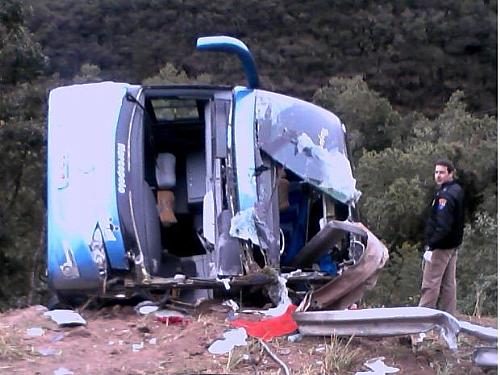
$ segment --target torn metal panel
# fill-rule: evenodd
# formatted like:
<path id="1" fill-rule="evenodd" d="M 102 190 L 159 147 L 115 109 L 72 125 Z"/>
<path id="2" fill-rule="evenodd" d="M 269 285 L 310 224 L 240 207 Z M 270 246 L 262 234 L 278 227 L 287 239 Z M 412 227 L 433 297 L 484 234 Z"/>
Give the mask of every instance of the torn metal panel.
<path id="1" fill-rule="evenodd" d="M 277 265 L 276 262 L 277 260 L 279 263 L 279 242 L 278 237 L 274 235 L 273 230 L 269 227 L 267 219 L 270 217 L 268 209 L 266 206 L 265 202 L 257 202 L 254 209 L 254 221 L 256 232 L 260 242 L 259 243 L 260 247 L 264 249 L 273 249 L 276 257 L 274 264 Z"/>
<path id="2" fill-rule="evenodd" d="M 328 308 L 331 309 L 344 309 L 360 299 L 365 291 L 371 289 L 375 286 L 379 272 L 385 264 L 388 258 L 388 251 L 384 244 L 370 231 L 360 223 L 356 224 L 368 234 L 367 247 L 357 263 L 353 267 L 345 268 L 342 274 L 312 293 L 310 308 L 316 310 Z"/>
<path id="3" fill-rule="evenodd" d="M 498 368 L 498 347 L 482 347 L 478 348 L 474 351 L 472 356 L 474 364 L 477 366 L 485 368 Z"/>
<path id="4" fill-rule="evenodd" d="M 256 107 L 255 111 L 258 130 L 258 146 L 272 158 L 314 186 L 336 199 L 344 203 L 357 201 L 361 193 L 355 187 L 356 181 L 353 177 L 351 168 L 347 155 L 344 129 L 339 119 L 333 114 L 321 108 L 300 100 L 273 93 L 260 90 L 256 90 Z"/>
<path id="5" fill-rule="evenodd" d="M 458 320 L 448 313 L 424 307 L 399 307 L 395 308 L 380 308 L 357 310 L 327 311 L 295 312 L 294 317 L 299 326 L 299 332 L 304 335 L 321 336 L 329 336 L 333 335 L 342 336 L 389 336 L 406 335 L 429 331 L 435 328 L 440 328 L 442 336 L 452 350 L 457 350 L 457 341 L 456 337 L 460 330 L 460 326 Z"/>
<path id="6" fill-rule="evenodd" d="M 257 167 L 255 172 L 258 192 L 258 201 L 255 206 L 255 210 L 258 220 L 256 223 L 257 234 L 266 251 L 266 264 L 277 269 L 280 267 L 280 243 L 279 239 L 280 235 L 279 207 L 277 186 L 276 181 L 277 177 L 275 164 L 272 159 L 258 151 L 255 155 L 255 159 Z"/>
<path id="7" fill-rule="evenodd" d="M 223 210 L 219 215 L 217 219 L 217 225 L 219 232 L 219 236 L 216 245 L 215 250 L 216 273 L 217 275 L 232 276 L 241 274 L 242 270 L 241 262 L 242 250 L 238 239 L 230 235 L 231 215 L 230 210 Z"/>

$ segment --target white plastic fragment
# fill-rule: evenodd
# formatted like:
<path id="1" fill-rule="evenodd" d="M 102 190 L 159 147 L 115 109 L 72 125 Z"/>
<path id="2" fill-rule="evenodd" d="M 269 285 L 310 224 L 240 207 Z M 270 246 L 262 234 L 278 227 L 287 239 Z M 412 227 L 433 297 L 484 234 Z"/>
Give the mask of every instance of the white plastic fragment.
<path id="1" fill-rule="evenodd" d="M 147 315 L 158 310 L 158 306 L 149 305 L 147 306 L 143 306 L 138 309 L 138 313 L 142 315 Z"/>
<path id="2" fill-rule="evenodd" d="M 157 343 L 157 338 L 153 337 L 154 338 L 152 338 L 147 342 L 151 345 L 156 345 Z"/>
<path id="3" fill-rule="evenodd" d="M 233 329 L 224 333 L 223 336 L 224 338 L 220 340 L 216 340 L 215 342 L 211 344 L 208 350 L 211 354 L 220 355 L 228 353 L 236 346 L 243 346 L 247 345 L 247 334 L 245 328 L 236 328 L 238 329 Z"/>
<path id="4" fill-rule="evenodd" d="M 60 326 L 69 326 L 86 325 L 86 321 L 81 317 L 81 315 L 74 311 L 70 310 L 57 309 L 51 311 L 45 312 L 44 315 L 50 318 L 54 321 Z"/>
<path id="5" fill-rule="evenodd" d="M 158 310 L 158 307 L 155 302 L 149 300 L 145 300 L 137 304 L 134 308 L 134 309 L 138 314 L 143 315 L 147 315 L 153 312 Z"/>
<path id="6" fill-rule="evenodd" d="M 138 344 L 132 344 L 132 350 L 133 352 L 137 352 L 143 349 L 144 347 L 144 342 L 142 342 Z"/>
<path id="7" fill-rule="evenodd" d="M 217 278 L 217 281 L 223 283 L 224 286 L 226 290 L 230 290 L 230 279 L 226 278 Z"/>
<path id="8" fill-rule="evenodd" d="M 63 352 L 61 350 L 57 350 L 53 348 L 41 348 L 36 351 L 42 356 L 52 356 L 59 355 Z"/>
<path id="9" fill-rule="evenodd" d="M 283 315 L 287 310 L 289 306 L 292 302 L 288 295 L 288 290 L 286 285 L 287 279 L 281 276 L 278 276 L 279 287 L 280 299 L 278 306 L 269 309 L 263 313 L 267 316 L 271 316 L 275 317 Z"/>
<path id="10" fill-rule="evenodd" d="M 174 280 L 178 282 L 184 282 L 186 279 L 186 275 L 182 274 L 175 274 L 174 276 Z"/>
<path id="11" fill-rule="evenodd" d="M 394 367 L 388 366 L 384 363 L 385 357 L 376 357 L 378 358 L 373 358 L 366 361 L 364 365 L 372 371 L 364 371 L 356 372 L 356 375 L 383 375 L 395 373 L 399 372 L 399 369 Z"/>
<path id="12" fill-rule="evenodd" d="M 59 369 L 54 370 L 54 375 L 73 375 L 74 373 L 74 372 L 66 368 L 62 367 L 58 368 Z"/>
<path id="13" fill-rule="evenodd" d="M 230 299 L 223 302 L 222 305 L 230 307 L 235 312 L 239 310 L 239 306 L 234 300 Z"/>
<path id="14" fill-rule="evenodd" d="M 39 327 L 31 327 L 33 328 L 28 328 L 26 331 L 27 335 L 31 337 L 36 337 L 43 336 L 45 332 L 43 328 Z"/>
<path id="15" fill-rule="evenodd" d="M 303 337 L 300 333 L 296 333 L 288 336 L 287 339 L 290 342 L 299 342 L 302 338 Z"/>
<path id="16" fill-rule="evenodd" d="M 64 333 L 61 333 L 54 335 L 51 340 L 52 344 L 53 343 L 60 341 L 65 337 Z"/>

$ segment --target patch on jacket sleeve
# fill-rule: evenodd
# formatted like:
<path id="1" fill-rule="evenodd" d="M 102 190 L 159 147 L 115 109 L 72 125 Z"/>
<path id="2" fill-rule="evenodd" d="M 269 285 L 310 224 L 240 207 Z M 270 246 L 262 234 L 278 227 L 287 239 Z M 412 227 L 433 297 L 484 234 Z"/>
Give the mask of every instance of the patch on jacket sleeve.
<path id="1" fill-rule="evenodd" d="M 438 204 L 437 208 L 440 210 L 444 209 L 445 205 L 446 207 L 447 200 L 444 198 L 440 198 L 439 197 Z"/>

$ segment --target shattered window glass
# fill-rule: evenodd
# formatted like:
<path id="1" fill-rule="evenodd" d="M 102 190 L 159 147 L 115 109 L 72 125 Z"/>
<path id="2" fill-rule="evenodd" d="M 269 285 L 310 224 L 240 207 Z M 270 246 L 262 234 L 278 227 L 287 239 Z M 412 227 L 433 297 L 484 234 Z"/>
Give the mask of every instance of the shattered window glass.
<path id="1" fill-rule="evenodd" d="M 311 184 L 336 199 L 344 203 L 356 202 L 361 194 L 356 188 L 346 148 L 343 126 L 337 116 L 322 108 L 300 100 L 282 95 L 264 91 L 256 90 L 256 114 L 258 137 L 258 146 L 272 158 Z"/>

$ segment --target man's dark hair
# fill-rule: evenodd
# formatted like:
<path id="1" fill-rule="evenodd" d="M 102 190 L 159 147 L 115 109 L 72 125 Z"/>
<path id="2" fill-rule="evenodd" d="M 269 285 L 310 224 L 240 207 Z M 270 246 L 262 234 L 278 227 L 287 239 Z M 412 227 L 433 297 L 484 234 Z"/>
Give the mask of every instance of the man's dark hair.
<path id="1" fill-rule="evenodd" d="M 435 162 L 435 166 L 437 166 L 438 165 L 447 167 L 448 174 L 449 173 L 454 172 L 455 169 L 453 164 L 450 160 L 446 159 L 440 159 Z"/>

